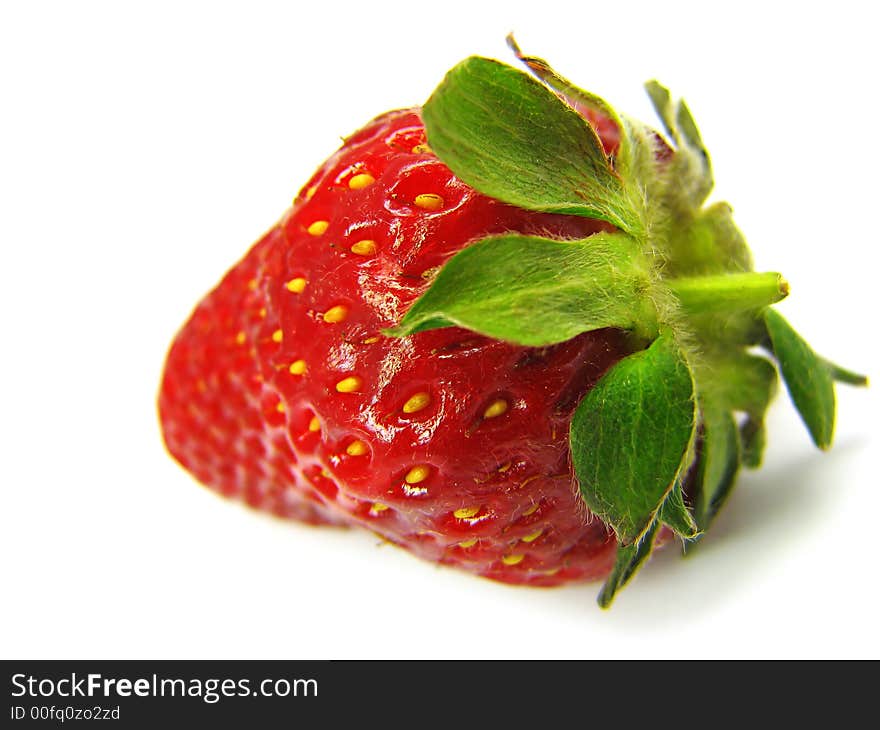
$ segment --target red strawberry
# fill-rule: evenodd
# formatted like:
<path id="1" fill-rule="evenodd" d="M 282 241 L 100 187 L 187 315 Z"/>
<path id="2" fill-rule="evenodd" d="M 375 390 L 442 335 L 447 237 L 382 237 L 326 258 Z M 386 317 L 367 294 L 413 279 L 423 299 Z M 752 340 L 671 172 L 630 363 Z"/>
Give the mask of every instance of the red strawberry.
<path id="1" fill-rule="evenodd" d="M 591 384 L 628 349 L 620 332 L 604 329 L 546 349 L 523 348 L 451 327 L 398 340 L 382 336 L 424 289 L 429 272 L 474 239 L 508 231 L 579 238 L 606 227 L 595 220 L 530 212 L 486 198 L 462 183 L 428 150 L 418 109 L 384 114 L 350 137 L 309 182 L 281 222 L 264 237 L 199 306 L 171 348 L 160 397 L 160 411 L 169 450 L 204 483 L 256 506 L 308 521 L 359 523 L 426 557 L 510 582 L 547 584 L 604 574 L 613 558 L 614 542 L 602 522 L 590 518 L 572 487 L 567 436 L 572 409 Z"/>
<path id="2" fill-rule="evenodd" d="M 661 523 L 693 538 L 687 506 L 676 507 L 685 473 L 704 486 L 706 469 L 718 468 L 712 414 L 702 412 L 704 467 L 694 462 L 695 422 L 690 415 L 687 453 L 669 484 L 635 541 L 604 507 L 605 495 L 580 494 L 572 465 L 573 457 L 583 491 L 588 481 L 568 438 L 603 437 L 601 423 L 582 431 L 575 410 L 612 366 L 663 333 L 663 320 L 651 336 L 637 326 L 591 326 L 533 347 L 544 331 L 539 321 L 529 325 L 529 311 L 511 310 L 502 321 L 520 321 L 528 335 L 492 338 L 493 329 L 434 315 L 418 321 L 406 332 L 388 330 L 413 319 L 450 273 L 457 254 L 483 241 L 569 242 L 565 248 L 619 234 L 624 217 L 548 212 L 475 181 L 490 197 L 465 184 L 430 148 L 419 108 L 385 113 L 351 136 L 308 182 L 290 209 L 198 306 L 170 348 L 158 406 L 168 450 L 202 482 L 226 495 L 240 497 L 252 506 L 312 523 L 359 524 L 430 560 L 452 564 L 503 582 L 548 585 L 603 576 L 619 558 L 609 598 L 644 559 Z M 569 86 L 534 58 L 525 61 L 598 128 L 610 162 L 618 152 L 623 125 L 604 103 Z M 651 159 L 681 175 L 670 147 L 646 132 Z M 706 519 L 713 515 L 730 486 L 694 496 Z M 503 280 L 469 293 L 472 300 L 488 299 L 516 285 Z M 757 433 L 764 402 L 748 411 L 750 428 Z M 698 403 L 715 401 L 696 374 Z M 669 257 L 683 274 L 696 257 Z M 728 236 L 718 244 L 730 259 L 739 261 Z M 675 285 L 685 307 L 694 293 Z M 694 267 L 712 273 L 701 258 Z"/>

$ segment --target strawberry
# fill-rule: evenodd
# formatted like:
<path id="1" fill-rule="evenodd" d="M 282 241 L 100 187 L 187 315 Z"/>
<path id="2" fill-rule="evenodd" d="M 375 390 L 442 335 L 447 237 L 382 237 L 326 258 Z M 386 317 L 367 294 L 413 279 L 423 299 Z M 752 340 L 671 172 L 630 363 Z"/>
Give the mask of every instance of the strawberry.
<path id="1" fill-rule="evenodd" d="M 305 521 L 359 523 L 422 555 L 511 582 L 552 583 L 604 574 L 613 555 L 614 541 L 601 521 L 590 521 L 571 486 L 567 432 L 573 406 L 606 369 L 628 351 L 622 333 L 608 328 L 545 349 L 524 348 L 450 327 L 399 340 L 381 336 L 382 330 L 395 324 L 424 288 L 427 275 L 469 242 L 507 230 L 577 239 L 608 227 L 595 220 L 532 212 L 497 202 L 464 185 L 427 147 L 418 109 L 385 114 L 351 136 L 305 187 L 292 208 L 200 305 L 171 348 L 160 398 L 160 410 L 169 451 L 202 481 L 227 495 L 239 495 L 250 504 Z"/>
<path id="2" fill-rule="evenodd" d="M 703 206 L 712 183 L 707 156 L 686 107 L 673 105 L 663 86 L 647 87 L 673 144 L 643 125 L 622 118 L 602 100 L 569 84 L 540 59 L 525 58 L 511 41 L 517 56 L 541 81 L 487 59 L 468 59 L 450 73 L 424 108 L 386 112 L 346 139 L 303 188 L 291 207 L 198 306 L 171 345 L 160 390 L 159 413 L 167 449 L 199 482 L 257 508 L 314 524 L 360 525 L 425 558 L 513 584 L 550 585 L 609 576 L 599 602 L 606 606 L 659 542 L 674 533 L 691 542 L 704 532 L 729 492 L 739 466 L 759 464 L 764 415 L 777 376 L 772 360 L 749 352 L 759 344 L 774 358 L 817 444 L 828 446 L 833 422 L 833 379 L 861 384 L 862 378 L 820 359 L 769 306 L 788 292 L 781 276 L 751 272 L 751 257 L 725 206 Z"/>

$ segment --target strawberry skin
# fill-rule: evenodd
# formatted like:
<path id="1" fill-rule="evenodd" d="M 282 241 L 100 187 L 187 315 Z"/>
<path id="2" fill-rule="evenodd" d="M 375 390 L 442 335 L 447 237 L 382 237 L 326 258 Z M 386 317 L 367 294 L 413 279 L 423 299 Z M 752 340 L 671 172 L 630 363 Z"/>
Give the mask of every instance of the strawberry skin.
<path id="1" fill-rule="evenodd" d="M 574 406 L 607 369 L 629 353 L 624 333 L 611 329 L 596 330 L 547 348 L 519 347 L 456 328 L 437 329 L 398 339 L 382 336 L 381 329 L 393 326 L 427 286 L 433 272 L 466 245 L 488 235 L 511 232 L 574 240 L 611 227 L 588 218 L 529 212 L 483 196 L 460 181 L 428 148 L 418 109 L 386 113 L 350 137 L 310 180 L 289 210 L 197 307 L 170 348 L 159 396 L 160 419 L 167 448 L 202 484 L 254 507 L 313 524 L 361 525 L 425 558 L 505 582 L 545 585 L 598 578 L 612 565 L 617 542 L 605 525 L 589 513 L 577 491 L 571 468 L 568 431 Z"/>

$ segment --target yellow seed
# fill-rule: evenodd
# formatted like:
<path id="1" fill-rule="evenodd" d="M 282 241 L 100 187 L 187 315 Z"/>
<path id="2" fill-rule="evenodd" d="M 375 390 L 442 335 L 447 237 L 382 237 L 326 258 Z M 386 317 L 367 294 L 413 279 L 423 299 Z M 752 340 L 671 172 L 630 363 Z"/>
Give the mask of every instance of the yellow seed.
<path id="1" fill-rule="evenodd" d="M 376 243 L 372 240 L 363 240 L 357 242 L 351 246 L 351 252 L 358 255 L 365 256 L 369 256 L 376 253 Z"/>
<path id="2" fill-rule="evenodd" d="M 469 548 L 473 546 L 478 542 L 478 538 L 472 538 L 458 543 L 459 547 L 465 548 Z"/>
<path id="3" fill-rule="evenodd" d="M 306 372 L 307 366 L 305 360 L 300 359 L 291 363 L 289 367 L 289 372 L 294 375 L 302 375 Z"/>
<path id="4" fill-rule="evenodd" d="M 422 143 L 414 146 L 411 151 L 414 154 L 418 154 L 431 153 L 432 151 L 430 147 L 426 143 Z"/>
<path id="5" fill-rule="evenodd" d="M 548 576 L 552 576 L 559 572 L 560 568 L 554 568 L 547 570 L 543 571 L 543 574 Z"/>
<path id="6" fill-rule="evenodd" d="M 247 284 L 248 288 L 250 291 L 254 291 L 257 289 L 258 285 L 258 281 L 255 279 L 250 279 Z"/>
<path id="7" fill-rule="evenodd" d="M 481 508 L 480 506 L 475 506 L 473 507 L 468 507 L 460 508 L 454 511 L 454 516 L 459 519 L 468 519 L 473 517 L 478 514 Z"/>
<path id="8" fill-rule="evenodd" d="M 246 340 L 246 336 L 245 332 L 241 331 L 239 331 L 236 336 L 235 340 L 238 345 L 242 345 L 244 344 Z"/>
<path id="9" fill-rule="evenodd" d="M 543 527 L 530 534 L 523 537 L 522 540 L 523 542 L 530 543 L 537 539 L 543 532 Z"/>
<path id="10" fill-rule="evenodd" d="M 405 478 L 406 484 L 416 484 L 422 482 L 429 476 L 431 469 L 428 465 L 419 465 L 414 467 L 406 474 Z"/>
<path id="11" fill-rule="evenodd" d="M 502 562 L 506 565 L 511 566 L 516 565 L 521 562 L 525 558 L 524 554 L 510 554 L 502 557 Z"/>
<path id="12" fill-rule="evenodd" d="M 436 194 L 430 193 L 424 193 L 416 196 L 413 203 L 418 207 L 430 211 L 436 211 L 442 208 L 444 204 L 444 201 L 442 197 Z"/>
<path id="13" fill-rule="evenodd" d="M 279 402 L 276 406 L 275 408 L 278 413 L 284 413 L 285 411 L 285 405 L 283 402 Z"/>
<path id="14" fill-rule="evenodd" d="M 503 399 L 497 399 L 490 404 L 484 411 L 483 416 L 484 419 L 491 419 L 503 415 L 508 409 L 508 402 Z"/>
<path id="15" fill-rule="evenodd" d="M 310 235 L 315 236 L 319 236 L 326 232 L 326 231 L 329 226 L 329 222 L 325 220 L 317 220 L 312 223 L 307 227 L 307 231 Z"/>
<path id="16" fill-rule="evenodd" d="M 346 453 L 351 456 L 361 456 L 369 453 L 369 449 L 366 443 L 357 439 L 349 444 L 346 449 Z"/>
<path id="17" fill-rule="evenodd" d="M 328 323 L 337 323 L 345 320 L 348 313 L 348 308 L 343 305 L 338 305 L 327 310 L 323 315 L 323 320 Z"/>
<path id="18" fill-rule="evenodd" d="M 351 376 L 346 378 L 345 378 L 336 383 L 336 390 L 341 393 L 351 393 L 359 391 L 362 386 L 363 382 L 361 378 L 357 376 Z"/>
<path id="19" fill-rule="evenodd" d="M 305 278 L 299 277 L 292 279 L 286 283 L 286 287 L 290 292 L 297 293 L 301 293 L 305 288 L 307 282 Z"/>
<path id="20" fill-rule="evenodd" d="M 313 185 L 306 190 L 305 196 L 307 200 L 311 199 L 317 191 L 318 186 L 317 185 Z"/>
<path id="21" fill-rule="evenodd" d="M 407 414 L 415 413 L 424 409 L 430 404 L 431 400 L 430 394 L 426 392 L 418 392 L 409 398 L 402 407 L 403 412 Z"/>
<path id="22" fill-rule="evenodd" d="M 380 513 L 385 511 L 389 509 L 389 507 L 381 503 L 373 503 L 370 510 L 373 513 Z"/>
<path id="23" fill-rule="evenodd" d="M 267 311 L 265 307 L 263 307 L 258 311 L 258 315 L 261 319 L 266 317 Z"/>
<path id="24" fill-rule="evenodd" d="M 368 173 L 361 173 L 355 175 L 349 179 L 348 185 L 351 190 L 362 190 L 375 182 L 375 178 Z"/>
<path id="25" fill-rule="evenodd" d="M 497 467 L 497 472 L 502 473 L 504 473 L 509 470 L 513 463 L 509 461 Z"/>
<path id="26" fill-rule="evenodd" d="M 317 416 L 313 416 L 310 421 L 307 429 L 311 432 L 317 432 L 320 430 L 321 426 L 319 418 Z"/>
<path id="27" fill-rule="evenodd" d="M 283 333 L 281 329 L 277 329 L 272 333 L 271 339 L 276 343 L 281 343 L 283 339 Z"/>
<path id="28" fill-rule="evenodd" d="M 377 336 L 373 336 L 368 338 L 367 338 L 362 341 L 362 344 L 366 345 L 373 344 L 379 341 L 380 338 Z"/>
<path id="29" fill-rule="evenodd" d="M 540 505 L 539 503 L 536 503 L 523 512 L 523 516 L 529 516 L 537 511 Z"/>

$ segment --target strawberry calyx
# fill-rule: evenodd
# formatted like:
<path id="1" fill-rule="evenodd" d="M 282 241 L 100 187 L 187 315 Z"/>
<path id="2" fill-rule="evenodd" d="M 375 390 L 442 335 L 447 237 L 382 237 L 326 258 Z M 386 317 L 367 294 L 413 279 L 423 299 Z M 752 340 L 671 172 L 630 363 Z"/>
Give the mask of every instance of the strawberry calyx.
<path id="1" fill-rule="evenodd" d="M 585 504 L 614 531 L 619 543 L 617 561 L 598 599 L 605 608 L 647 558 L 662 525 L 689 543 L 706 531 L 729 495 L 740 467 L 758 467 L 765 441 L 764 415 L 776 389 L 778 370 L 816 445 L 830 447 L 835 414 L 833 381 L 863 386 L 867 379 L 820 358 L 771 305 L 788 295 L 788 285 L 780 274 L 754 272 L 750 252 L 725 203 L 704 204 L 714 184 L 710 159 L 689 109 L 655 81 L 645 86 L 670 142 L 645 125 L 618 114 L 607 102 L 562 78 L 542 59 L 524 56 L 510 36 L 512 51 L 537 78 L 489 58 L 470 57 L 451 70 L 425 105 L 422 114 L 431 150 L 463 181 L 485 195 L 528 210 L 567 214 L 605 221 L 609 229 L 575 241 L 506 233 L 476 241 L 450 258 L 388 336 L 400 337 L 453 325 L 517 345 L 547 346 L 608 326 L 629 332 L 632 353 L 613 366 L 577 405 L 570 426 L 571 461 Z M 618 133 L 612 144 L 603 141 L 599 128 L 610 124 Z M 693 488 L 685 495 L 684 476 L 692 474 Z M 766 356 L 751 351 L 762 346 Z"/>

